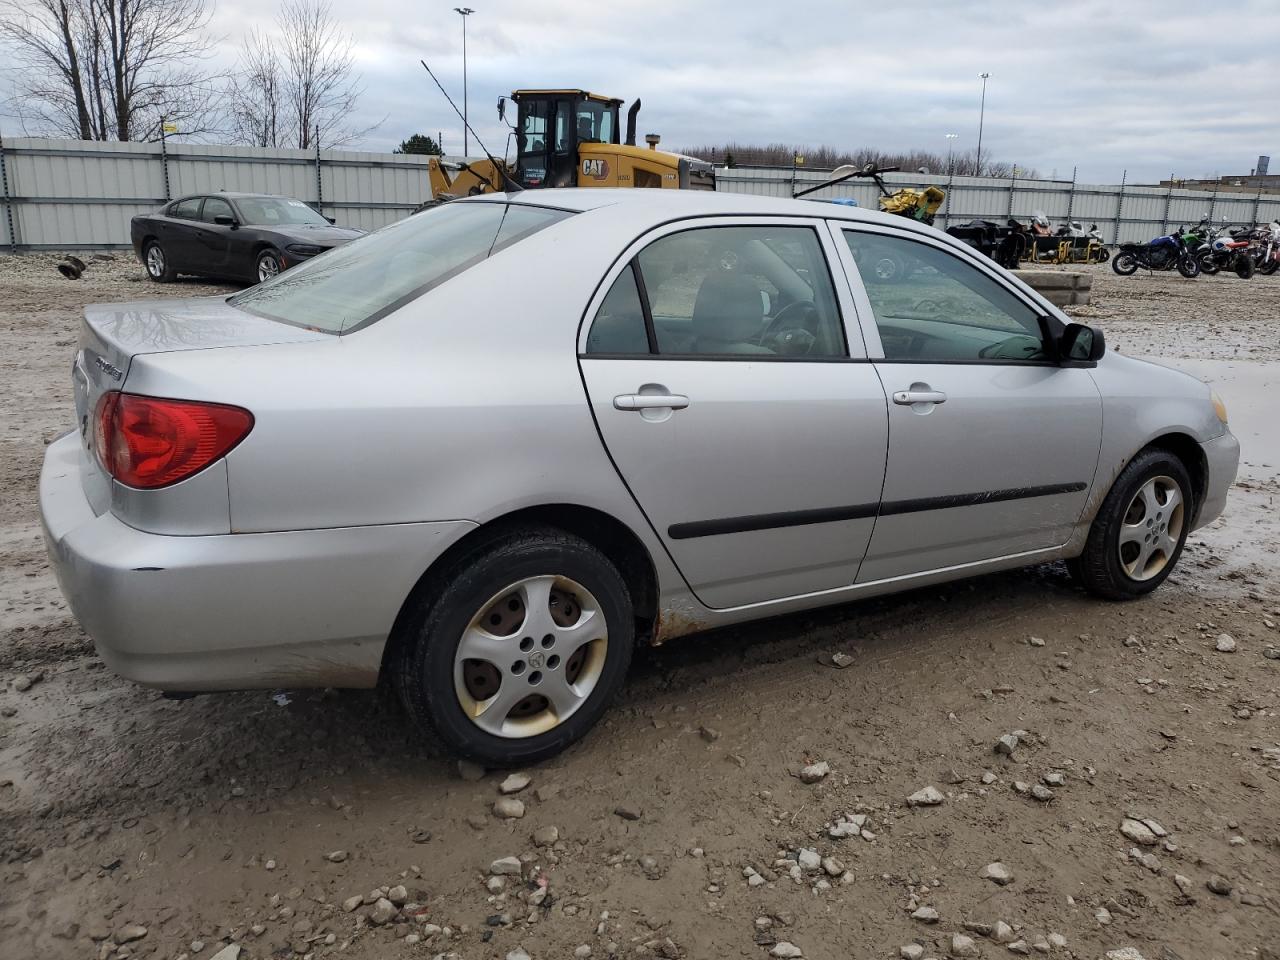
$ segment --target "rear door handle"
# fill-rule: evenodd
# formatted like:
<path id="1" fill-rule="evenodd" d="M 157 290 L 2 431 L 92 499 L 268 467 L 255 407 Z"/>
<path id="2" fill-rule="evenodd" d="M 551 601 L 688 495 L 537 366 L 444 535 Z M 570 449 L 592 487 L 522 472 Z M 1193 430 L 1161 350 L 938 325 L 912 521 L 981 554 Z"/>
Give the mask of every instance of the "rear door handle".
<path id="1" fill-rule="evenodd" d="M 670 409 L 675 410 L 687 408 L 691 402 L 687 396 L 675 394 L 632 394 L 616 396 L 613 401 L 615 409 L 626 411 L 639 411 L 647 409 Z"/>
<path id="2" fill-rule="evenodd" d="M 948 395 L 939 391 L 929 391 L 910 390 L 895 392 L 893 396 L 894 404 L 909 405 L 917 403 L 942 403 L 946 401 Z"/>

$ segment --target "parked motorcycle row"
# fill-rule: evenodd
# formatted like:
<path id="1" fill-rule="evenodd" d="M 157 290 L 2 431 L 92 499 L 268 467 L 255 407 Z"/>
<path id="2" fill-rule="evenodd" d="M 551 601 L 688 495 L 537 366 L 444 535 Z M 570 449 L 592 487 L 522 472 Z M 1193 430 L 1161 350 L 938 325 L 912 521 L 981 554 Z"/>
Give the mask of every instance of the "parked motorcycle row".
<path id="1" fill-rule="evenodd" d="M 981 251 L 1008 269 L 1016 269 L 1021 262 L 1062 264 L 1071 263 L 1105 263 L 1111 256 L 1096 222 L 1086 229 L 1080 221 L 1069 221 L 1054 229 L 1043 212 L 1036 210 L 1029 224 L 1011 218 L 1003 225 L 987 220 L 977 220 L 948 228 L 946 232 Z"/>
<path id="2" fill-rule="evenodd" d="M 1213 275 L 1226 270 L 1243 279 L 1250 279 L 1257 273 L 1272 275 L 1280 268 L 1280 220 L 1242 227 L 1215 226 L 1207 216 L 1193 227 L 1182 227 L 1172 234 L 1156 238 L 1146 244 L 1121 244 L 1112 262 L 1113 271 L 1121 276 L 1133 275 L 1141 266 L 1151 270 L 1176 270 L 1183 276 L 1190 279 L 1202 274 Z"/>

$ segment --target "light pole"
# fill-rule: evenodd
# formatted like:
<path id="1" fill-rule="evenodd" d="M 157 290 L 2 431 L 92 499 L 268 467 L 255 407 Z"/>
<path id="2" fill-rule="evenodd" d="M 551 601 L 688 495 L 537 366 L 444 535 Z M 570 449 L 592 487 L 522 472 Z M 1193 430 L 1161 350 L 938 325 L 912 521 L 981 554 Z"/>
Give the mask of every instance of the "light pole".
<path id="1" fill-rule="evenodd" d="M 948 146 L 948 154 L 947 163 L 948 175 L 952 174 L 953 166 L 952 160 L 953 154 L 953 149 L 954 141 L 958 138 L 958 134 L 954 133 L 947 133 L 945 136 Z"/>
<path id="2" fill-rule="evenodd" d="M 462 17 L 463 59 L 464 103 L 463 115 L 464 119 L 464 157 L 469 153 L 468 133 L 467 62 L 466 29 L 466 18 L 475 12 L 471 7 L 457 7 L 453 9 Z"/>
<path id="3" fill-rule="evenodd" d="M 987 81 L 991 76 L 989 72 L 984 72 L 978 75 L 982 82 L 982 90 L 980 108 L 980 119 L 979 130 L 976 153 L 976 165 L 975 176 L 981 176 L 981 152 L 983 129 L 985 110 L 985 93 Z"/>

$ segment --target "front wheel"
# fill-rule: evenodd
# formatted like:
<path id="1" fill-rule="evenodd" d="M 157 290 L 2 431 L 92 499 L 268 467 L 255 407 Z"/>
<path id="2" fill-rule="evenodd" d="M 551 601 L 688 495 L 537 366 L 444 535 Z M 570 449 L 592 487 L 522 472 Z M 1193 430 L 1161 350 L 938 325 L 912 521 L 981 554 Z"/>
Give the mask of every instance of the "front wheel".
<path id="1" fill-rule="evenodd" d="M 1220 269 L 1214 256 L 1212 253 L 1204 253 L 1199 258 L 1199 265 L 1202 272 L 1207 275 L 1216 275 Z"/>
<path id="2" fill-rule="evenodd" d="M 277 276 L 284 270 L 284 262 L 278 251 L 273 248 L 267 248 L 259 253 L 256 262 L 256 271 L 259 283 L 264 282 Z"/>
<path id="3" fill-rule="evenodd" d="M 489 766 L 504 767 L 538 762 L 562 751 L 589 731 L 620 689 L 628 669 L 635 640 L 635 622 L 629 593 L 615 565 L 593 545 L 554 528 L 533 528 L 487 542 L 451 567 L 458 572 L 408 616 L 396 641 L 401 653 L 393 667 L 400 696 L 413 719 L 454 753 Z"/>
<path id="4" fill-rule="evenodd" d="M 1067 564 L 1073 576 L 1089 592 L 1106 599 L 1124 600 L 1137 598 L 1151 592 L 1169 576 L 1182 552 L 1194 513 L 1193 489 L 1186 468 L 1177 456 L 1159 448 L 1138 454 L 1120 474 L 1095 517 L 1082 555 Z"/>
<path id="5" fill-rule="evenodd" d="M 1180 257 L 1177 262 L 1177 270 L 1184 278 L 1191 279 L 1198 277 L 1201 271 L 1201 264 L 1194 256 L 1187 254 Z"/>
<path id="6" fill-rule="evenodd" d="M 1128 276 L 1134 274 L 1138 268 L 1137 258 L 1132 253 L 1126 252 L 1120 252 L 1112 261 L 1112 268 L 1115 273 L 1122 276 Z"/>

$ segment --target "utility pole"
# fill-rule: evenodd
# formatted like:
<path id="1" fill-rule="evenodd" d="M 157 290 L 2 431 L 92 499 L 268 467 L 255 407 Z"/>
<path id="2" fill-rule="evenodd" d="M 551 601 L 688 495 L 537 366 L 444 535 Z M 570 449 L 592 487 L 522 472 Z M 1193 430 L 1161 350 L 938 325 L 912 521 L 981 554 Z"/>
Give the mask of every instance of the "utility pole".
<path id="1" fill-rule="evenodd" d="M 453 9 L 462 17 L 463 60 L 464 102 L 463 112 L 464 124 L 464 145 L 463 156 L 467 155 L 469 151 L 468 130 L 468 120 L 467 67 L 466 18 L 475 12 L 471 7 L 457 7 Z"/>
<path id="2" fill-rule="evenodd" d="M 985 93 L 987 82 L 991 75 L 989 72 L 984 72 L 978 75 L 982 82 L 982 91 L 980 105 L 980 120 L 978 138 L 976 152 L 976 168 L 975 175 L 981 176 L 981 152 L 985 111 Z"/>
<path id="3" fill-rule="evenodd" d="M 945 137 L 947 141 L 948 148 L 947 167 L 949 177 L 953 169 L 953 149 L 954 141 L 958 138 L 958 134 L 954 133 L 946 133 Z"/>

